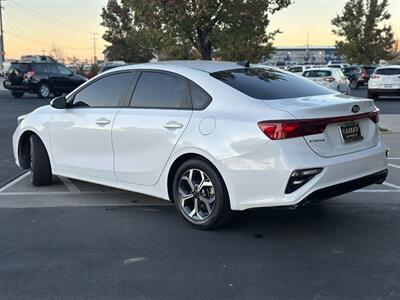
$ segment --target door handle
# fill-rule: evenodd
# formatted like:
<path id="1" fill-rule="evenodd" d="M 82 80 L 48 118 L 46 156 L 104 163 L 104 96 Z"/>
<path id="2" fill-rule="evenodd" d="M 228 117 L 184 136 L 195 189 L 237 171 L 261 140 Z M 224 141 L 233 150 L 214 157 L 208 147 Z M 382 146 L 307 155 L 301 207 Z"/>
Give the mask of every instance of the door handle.
<path id="1" fill-rule="evenodd" d="M 164 126 L 164 128 L 169 129 L 178 129 L 183 127 L 183 124 L 181 123 L 179 123 L 175 121 L 171 121 L 167 122 Z"/>
<path id="2" fill-rule="evenodd" d="M 101 126 L 107 125 L 111 123 L 111 121 L 105 118 L 101 118 L 97 120 L 96 119 L 96 124 L 100 125 Z"/>

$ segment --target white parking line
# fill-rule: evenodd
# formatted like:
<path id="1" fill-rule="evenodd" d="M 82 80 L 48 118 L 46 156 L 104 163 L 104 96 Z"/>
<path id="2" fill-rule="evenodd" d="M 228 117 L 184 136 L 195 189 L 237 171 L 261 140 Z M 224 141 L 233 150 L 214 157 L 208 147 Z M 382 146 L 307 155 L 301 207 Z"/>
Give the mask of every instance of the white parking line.
<path id="1" fill-rule="evenodd" d="M 400 158 L 388 158 L 388 160 L 400 160 Z"/>
<path id="2" fill-rule="evenodd" d="M 0 189 L 0 193 L 1 193 L 7 189 L 11 187 L 17 183 L 31 174 L 31 172 L 26 172 L 26 173 L 18 177 L 1 188 Z"/>
<path id="3" fill-rule="evenodd" d="M 390 183 L 386 182 L 381 183 L 386 186 L 393 187 L 391 188 L 399 189 L 400 191 L 400 186 Z"/>
<path id="4" fill-rule="evenodd" d="M 4 192 L 0 193 L 0 197 L 3 196 L 16 196 L 37 195 L 86 195 L 93 195 L 97 194 L 108 195 L 123 194 L 124 192 L 123 191 L 87 191 L 71 192 L 67 191 L 69 192 Z M 129 192 L 125 192 L 125 193 L 131 193 Z"/>
<path id="5" fill-rule="evenodd" d="M 80 192 L 79 188 L 74 184 L 72 182 L 70 179 L 65 177 L 60 176 L 57 178 L 59 178 L 70 192 Z"/>
<path id="6" fill-rule="evenodd" d="M 399 193 L 400 191 L 400 190 L 393 189 L 391 190 L 385 190 L 381 189 L 383 190 L 376 189 L 378 190 L 366 189 L 363 189 L 354 191 L 356 193 L 369 193 L 367 192 L 376 193 Z"/>
<path id="7" fill-rule="evenodd" d="M 400 166 L 398 165 L 393 164 L 389 163 L 388 165 L 391 167 L 397 168 L 400 169 Z"/>

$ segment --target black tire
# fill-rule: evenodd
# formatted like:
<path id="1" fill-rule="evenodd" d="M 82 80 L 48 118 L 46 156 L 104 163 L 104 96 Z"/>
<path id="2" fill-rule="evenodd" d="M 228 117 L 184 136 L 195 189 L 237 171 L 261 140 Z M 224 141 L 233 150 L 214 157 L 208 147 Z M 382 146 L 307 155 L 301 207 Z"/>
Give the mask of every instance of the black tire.
<path id="1" fill-rule="evenodd" d="M 52 172 L 50 163 L 48 155 L 44 145 L 41 140 L 37 135 L 30 135 L 30 148 L 31 162 L 32 180 L 32 184 L 36 186 L 44 186 L 52 184 Z"/>
<path id="2" fill-rule="evenodd" d="M 38 88 L 37 93 L 38 97 L 41 98 L 49 98 L 51 94 L 51 88 L 49 84 L 47 83 L 41 83 Z"/>
<path id="3" fill-rule="evenodd" d="M 357 80 L 352 80 L 350 83 L 350 88 L 354 90 L 354 89 L 358 89 L 359 87 Z"/>
<path id="4" fill-rule="evenodd" d="M 14 91 L 11 92 L 11 93 L 13 97 L 18 98 L 22 98 L 24 94 L 24 92 Z"/>
<path id="5" fill-rule="evenodd" d="M 173 200 L 177 210 L 180 215 L 195 228 L 204 230 L 217 228 L 227 223 L 232 215 L 232 210 L 231 212 L 228 193 L 222 178 L 213 166 L 205 160 L 200 158 L 194 158 L 183 163 L 178 169 L 174 177 L 173 184 Z M 207 196 L 214 199 L 208 204 L 207 209 L 212 202 L 212 211 L 203 220 L 195 219 L 197 217 L 191 217 L 186 209 L 181 205 L 179 188 L 182 183 L 182 177 L 193 169 L 196 172 L 203 172 L 208 179 L 212 187 L 208 187 L 208 191 L 201 190 L 197 192 L 197 195 L 203 195 L 207 192 Z M 204 202 L 198 199 L 196 200 L 194 195 L 191 201 L 197 201 L 199 209 L 207 210 Z M 212 198 L 209 193 L 210 189 L 213 196 Z"/>

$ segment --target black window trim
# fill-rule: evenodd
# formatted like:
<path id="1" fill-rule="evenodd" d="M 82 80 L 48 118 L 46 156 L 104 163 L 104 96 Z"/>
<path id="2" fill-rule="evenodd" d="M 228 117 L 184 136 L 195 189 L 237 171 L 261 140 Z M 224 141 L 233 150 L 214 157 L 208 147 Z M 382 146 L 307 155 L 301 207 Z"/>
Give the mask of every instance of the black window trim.
<path id="1" fill-rule="evenodd" d="M 135 70 L 138 71 L 137 77 L 135 81 L 134 87 L 131 94 L 130 92 L 130 95 L 129 100 L 126 108 L 133 109 L 150 109 L 155 110 L 153 109 L 166 110 L 179 110 L 194 111 L 193 106 L 190 85 L 187 78 L 179 74 L 172 72 L 163 70 L 153 69 L 141 69 L 139 70 Z M 189 106 L 191 107 L 185 108 L 178 108 L 156 107 L 139 107 L 131 106 L 131 104 L 133 100 L 133 96 L 136 89 L 142 73 L 147 73 L 145 72 L 158 73 L 167 74 L 171 76 L 177 77 L 184 80 L 188 94 L 189 98 Z"/>
<path id="2" fill-rule="evenodd" d="M 99 109 L 99 108 L 106 109 L 115 108 L 119 108 L 123 107 L 124 103 L 126 102 L 126 98 L 131 87 L 135 80 L 136 70 L 122 70 L 124 71 L 119 71 L 111 72 L 97 78 L 89 83 L 82 86 L 75 91 L 66 99 L 68 106 L 69 109 L 90 109 L 94 108 Z M 75 96 L 84 89 L 88 88 L 89 87 L 96 82 L 107 77 L 113 76 L 114 75 L 123 74 L 126 73 L 130 73 L 131 77 L 130 82 L 128 86 L 122 94 L 116 106 L 73 106 L 73 103 L 75 99 Z"/>

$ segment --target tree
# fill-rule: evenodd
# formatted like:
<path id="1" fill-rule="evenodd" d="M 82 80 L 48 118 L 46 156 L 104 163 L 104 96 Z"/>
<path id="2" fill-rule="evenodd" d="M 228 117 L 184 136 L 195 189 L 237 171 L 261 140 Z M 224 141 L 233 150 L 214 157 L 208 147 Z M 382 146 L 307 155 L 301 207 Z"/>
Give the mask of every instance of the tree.
<path id="1" fill-rule="evenodd" d="M 391 17 L 387 10 L 388 0 L 348 0 L 341 15 L 337 15 L 332 21 L 334 28 L 332 32 L 342 39 L 336 41 L 336 45 L 340 54 L 345 56 L 349 63 L 368 64 L 377 63 L 382 59 L 386 60 L 391 59 L 391 51 L 394 41 L 394 37 L 391 26 L 388 23 Z"/>
<path id="2" fill-rule="evenodd" d="M 256 62 L 262 56 L 268 56 L 272 51 L 272 41 L 278 31 L 267 33 L 270 15 L 289 5 L 292 0 L 149 0 L 145 1 L 139 0 L 122 0 L 120 6 L 116 0 L 110 0 L 107 6 L 107 12 L 117 5 L 116 13 L 121 9 L 129 10 L 131 19 L 127 21 L 131 26 L 125 33 L 131 30 L 147 33 L 147 46 L 163 56 L 169 58 L 192 58 L 197 56 L 209 61 L 213 56 L 220 59 L 248 59 Z M 117 47 L 118 42 L 123 44 L 126 39 L 124 35 L 119 34 L 118 39 L 110 39 L 109 37 L 121 32 L 122 22 L 118 17 L 113 16 L 110 21 L 102 23 L 108 28 L 104 38 Z M 103 19 L 107 17 L 103 9 Z"/>
<path id="3" fill-rule="evenodd" d="M 107 28 L 103 36 L 103 39 L 111 44 L 105 49 L 109 51 L 109 60 L 122 60 L 128 62 L 136 62 L 134 63 L 147 62 L 153 58 L 154 58 L 154 51 L 153 46 L 155 42 L 151 40 L 156 36 L 152 36 L 150 31 L 147 31 L 134 26 L 133 21 L 133 13 L 129 6 L 125 5 L 125 0 L 120 3 L 116 0 L 109 0 L 106 7 L 103 8 L 101 16 L 103 20 L 101 25 Z"/>

